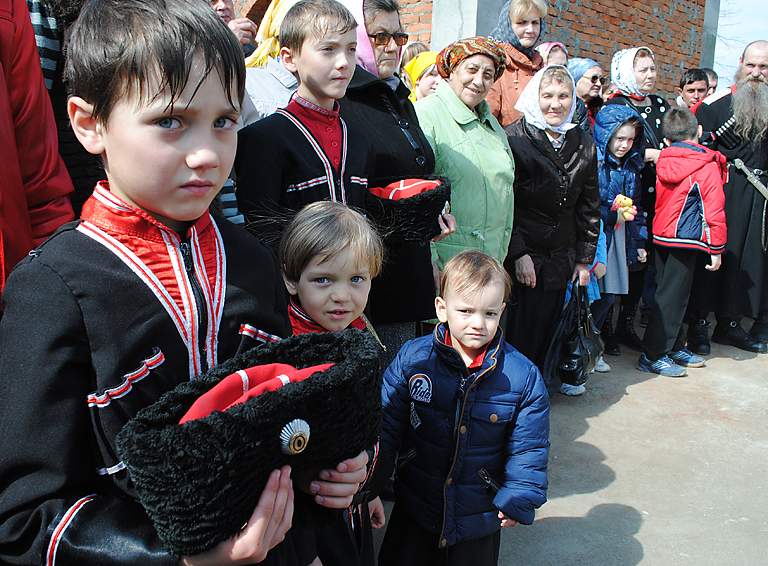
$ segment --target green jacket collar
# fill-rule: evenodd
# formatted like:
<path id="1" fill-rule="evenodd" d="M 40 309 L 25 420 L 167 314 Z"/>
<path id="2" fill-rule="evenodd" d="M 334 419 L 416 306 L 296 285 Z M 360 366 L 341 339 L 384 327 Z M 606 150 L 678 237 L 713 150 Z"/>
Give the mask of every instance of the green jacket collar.
<path id="1" fill-rule="evenodd" d="M 445 105 L 454 120 L 461 125 L 465 125 L 475 120 L 491 125 L 490 118 L 491 114 L 489 106 L 484 99 L 477 107 L 477 112 L 470 109 L 459 99 L 446 80 L 440 82 L 434 95 L 438 97 Z"/>

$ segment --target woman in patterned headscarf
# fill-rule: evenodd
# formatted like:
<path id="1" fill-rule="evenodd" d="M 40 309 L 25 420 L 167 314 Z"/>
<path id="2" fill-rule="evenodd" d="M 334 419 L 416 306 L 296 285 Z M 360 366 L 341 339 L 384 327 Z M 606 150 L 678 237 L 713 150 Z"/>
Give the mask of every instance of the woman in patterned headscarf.
<path id="1" fill-rule="evenodd" d="M 507 58 L 505 72 L 491 89 L 487 99 L 493 114 L 504 128 L 522 116 L 515 108 L 516 101 L 531 78 L 544 64 L 542 57 L 533 47 L 544 34 L 546 27 L 544 18 L 547 16 L 548 8 L 546 0 L 506 0 L 502 8 L 497 26 L 490 34 L 493 39 L 500 42 Z"/>
<path id="2" fill-rule="evenodd" d="M 496 42 L 484 37 L 474 37 L 451 44 L 438 54 L 436 67 L 443 80 L 438 86 L 434 94 L 417 102 L 415 108 L 422 128 L 435 154 L 435 173 L 450 178 L 452 185 L 452 210 L 457 222 L 456 233 L 432 245 L 433 259 L 439 269 L 456 254 L 468 249 L 478 249 L 503 262 L 511 233 L 513 212 L 513 200 L 514 162 L 503 131 L 496 118 L 492 115 L 485 98 L 491 86 L 505 70 L 505 54 Z"/>

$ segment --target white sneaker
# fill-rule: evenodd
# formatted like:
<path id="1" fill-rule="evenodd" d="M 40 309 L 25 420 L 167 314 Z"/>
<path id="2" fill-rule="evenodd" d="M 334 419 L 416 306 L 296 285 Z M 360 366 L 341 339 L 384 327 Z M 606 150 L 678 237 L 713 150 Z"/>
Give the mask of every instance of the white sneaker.
<path id="1" fill-rule="evenodd" d="M 560 392 L 565 395 L 570 396 L 579 396 L 585 393 L 586 389 L 584 385 L 580 385 L 576 386 L 564 383 L 562 383 L 560 387 Z"/>
<path id="2" fill-rule="evenodd" d="M 604 359 L 601 355 L 597 360 L 594 368 L 596 372 L 602 373 L 606 373 L 611 371 L 611 367 Z"/>

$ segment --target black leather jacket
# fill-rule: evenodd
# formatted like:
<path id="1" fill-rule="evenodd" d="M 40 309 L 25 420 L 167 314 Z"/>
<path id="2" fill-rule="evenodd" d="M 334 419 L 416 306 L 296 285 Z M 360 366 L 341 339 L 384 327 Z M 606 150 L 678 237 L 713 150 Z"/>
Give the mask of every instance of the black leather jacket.
<path id="1" fill-rule="evenodd" d="M 564 145 L 558 152 L 554 149 L 545 132 L 530 125 L 523 118 L 505 129 L 515 161 L 515 205 L 513 230 L 506 262 L 508 270 L 514 273 L 514 260 L 526 254 L 531 255 L 536 271 L 538 284 L 546 290 L 564 289 L 577 263 L 589 264 L 594 260 L 599 232 L 600 213 L 599 209 L 600 201 L 596 175 L 597 167 L 595 146 L 592 138 L 577 127 L 566 132 Z"/>

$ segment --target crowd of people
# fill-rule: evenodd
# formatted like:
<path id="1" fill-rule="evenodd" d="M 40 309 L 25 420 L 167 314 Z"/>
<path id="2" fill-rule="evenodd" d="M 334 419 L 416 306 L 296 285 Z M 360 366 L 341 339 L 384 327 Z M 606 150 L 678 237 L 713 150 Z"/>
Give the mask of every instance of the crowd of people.
<path id="1" fill-rule="evenodd" d="M 272 0 L 260 25 L 236 16 L 233 0 L 0 0 L 0 158 L 4 175 L 0 214 L 0 413 L 0 559 L 3 563 L 373 565 L 372 530 L 387 522 L 380 497 L 394 478 L 394 506 L 378 558 L 379 565 L 490 565 L 498 563 L 501 529 L 530 523 L 546 499 L 550 393 L 581 396 L 586 386 L 560 383 L 546 372 L 564 307 L 576 286 L 584 287 L 605 346 L 594 371 L 611 372 L 606 356 L 636 351 L 638 370 L 675 378 L 705 364 L 711 340 L 754 353 L 768 353 L 768 40 L 745 46 L 733 87 L 718 90 L 714 70 L 685 69 L 673 101 L 657 90 L 657 56 L 647 45 L 620 49 L 607 66 L 546 38 L 547 0 L 507 0 L 490 35 L 462 38 L 437 50 L 410 40 L 396 0 Z M 359 332 L 377 345 L 383 368 L 379 440 L 322 470 L 275 469 L 260 487 L 242 486 L 254 508 L 240 529 L 192 552 L 176 552 L 126 466 L 120 433 L 137 415 L 186 381 L 201 380 L 245 351 L 302 336 Z M 289 430 L 283 454 L 300 455 L 309 441 L 309 426 Z M 272 388 L 302 388 L 282 374 Z M 254 387 L 241 373 L 244 397 Z"/>

